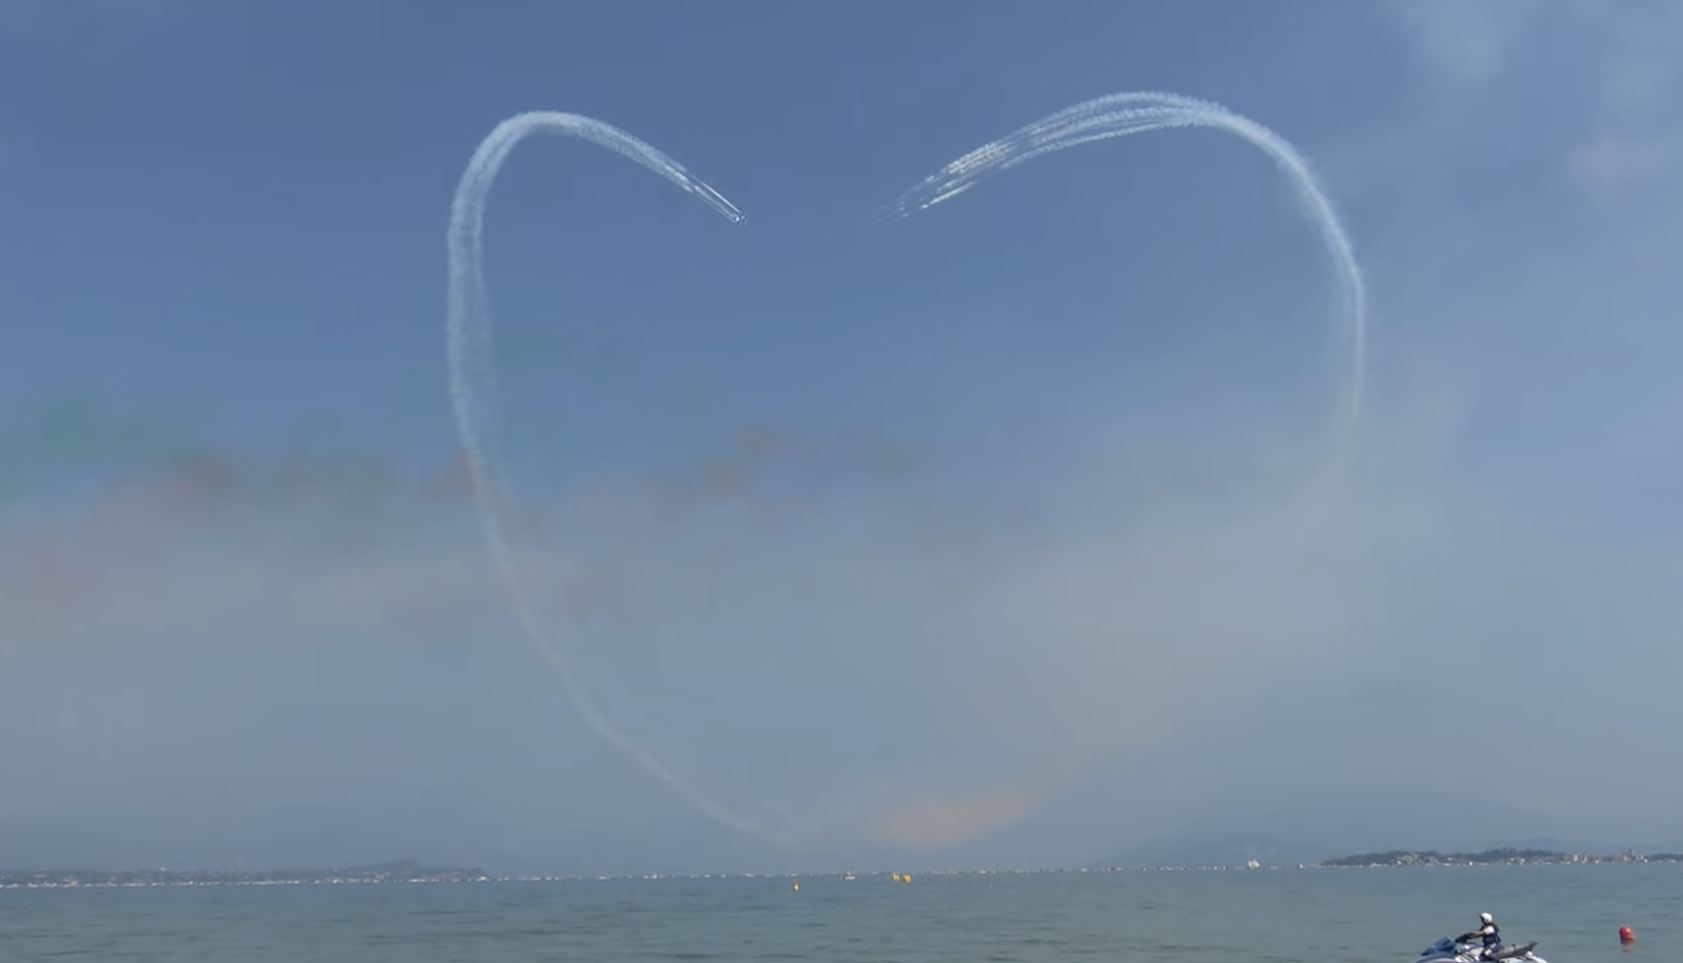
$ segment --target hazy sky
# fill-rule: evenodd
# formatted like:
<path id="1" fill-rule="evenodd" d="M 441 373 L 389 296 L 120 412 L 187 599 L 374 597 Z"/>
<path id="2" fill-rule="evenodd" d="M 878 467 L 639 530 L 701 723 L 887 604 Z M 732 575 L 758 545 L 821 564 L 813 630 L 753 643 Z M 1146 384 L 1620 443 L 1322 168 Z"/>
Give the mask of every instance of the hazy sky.
<path id="1" fill-rule="evenodd" d="M 0 0 L 0 506 L 0 865 L 315 864 L 394 858 L 574 872 L 1090 861 L 1179 833 L 1276 832 L 1347 846 L 1471 845 L 1544 833 L 1633 845 L 1683 838 L 1679 493 L 1673 369 L 1683 358 L 1683 4 L 1563 0 L 1241 3 L 597 4 Z M 486 253 L 509 453 L 541 611 L 606 716 L 704 793 L 750 820 L 800 834 L 807 848 L 784 852 L 712 822 L 585 728 L 512 616 L 466 494 L 444 375 L 445 232 L 451 195 L 473 149 L 500 120 L 523 110 L 573 110 L 619 126 L 669 153 L 749 213 L 737 227 L 621 157 L 582 142 L 540 138 L 517 149 L 491 197 Z M 1346 220 L 1370 284 L 1369 394 L 1346 486 L 1331 507 L 1315 498 L 1344 358 L 1327 262 L 1277 170 L 1251 146 L 1211 130 L 1158 131 L 1045 156 L 901 224 L 871 226 L 868 212 L 963 153 L 1076 101 L 1133 89 L 1210 98 L 1275 129 L 1310 157 Z"/>

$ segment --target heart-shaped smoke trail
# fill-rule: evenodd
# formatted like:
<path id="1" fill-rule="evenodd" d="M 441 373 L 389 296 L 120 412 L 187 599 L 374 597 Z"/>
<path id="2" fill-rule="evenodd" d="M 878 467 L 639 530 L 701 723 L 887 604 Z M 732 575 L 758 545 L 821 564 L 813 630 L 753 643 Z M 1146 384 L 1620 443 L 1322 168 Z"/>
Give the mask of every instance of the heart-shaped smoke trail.
<path id="1" fill-rule="evenodd" d="M 1269 129 L 1218 104 L 1160 92 L 1128 92 L 1093 99 L 1058 112 L 967 153 L 924 180 L 871 216 L 878 223 L 899 219 L 948 200 L 978 185 L 983 180 L 1045 154 L 1090 142 L 1166 128 L 1205 127 L 1234 134 L 1267 154 L 1290 180 L 1304 212 L 1320 234 L 1338 281 L 1343 334 L 1350 340 L 1351 356 L 1331 456 L 1326 498 L 1316 501 L 1323 510 L 1341 485 L 1360 412 L 1364 381 L 1367 320 L 1365 285 L 1348 234 L 1305 159 L 1290 143 Z"/>
<path id="2" fill-rule="evenodd" d="M 447 348 L 454 412 L 491 552 L 526 635 L 556 670 L 577 710 L 591 729 L 712 817 L 733 828 L 781 843 L 783 838 L 708 799 L 621 732 L 601 714 L 575 680 L 563 647 L 537 619 L 520 581 L 505 520 L 505 508 L 514 501 L 493 429 L 497 387 L 482 266 L 482 237 L 485 206 L 499 170 L 514 147 L 529 135 L 541 133 L 581 138 L 617 152 L 663 176 L 738 224 L 746 216 L 724 197 L 657 149 L 610 125 L 583 116 L 556 112 L 527 112 L 500 123 L 476 150 L 456 190 L 448 236 L 448 285 Z"/>
<path id="3" fill-rule="evenodd" d="M 496 386 L 483 281 L 481 241 L 484 207 L 501 164 L 522 138 L 535 133 L 575 136 L 614 150 L 660 174 L 739 224 L 745 216 L 721 195 L 653 147 L 605 123 L 569 113 L 532 112 L 503 121 L 479 146 L 462 178 L 454 200 L 449 235 L 448 355 L 455 414 L 491 551 L 527 636 L 558 672 L 578 712 L 592 729 L 709 815 L 730 827 L 787 845 L 790 840 L 711 801 L 612 726 L 593 705 L 572 676 L 563 647 L 538 623 L 520 583 L 504 519 L 504 509 L 513 499 L 492 430 Z M 1331 485 L 1334 491 L 1341 481 L 1361 402 L 1366 329 L 1365 296 L 1361 274 L 1345 231 L 1301 155 L 1282 138 L 1258 124 L 1215 104 L 1162 93 L 1126 93 L 1092 100 L 1054 114 L 959 158 L 874 215 L 879 221 L 901 218 L 956 196 L 987 177 L 1049 152 L 1098 140 L 1170 127 L 1202 126 L 1231 132 L 1267 153 L 1290 178 L 1308 215 L 1319 229 L 1339 278 L 1342 311 L 1352 343 L 1353 363 L 1341 407 L 1340 429 L 1333 446 Z"/>

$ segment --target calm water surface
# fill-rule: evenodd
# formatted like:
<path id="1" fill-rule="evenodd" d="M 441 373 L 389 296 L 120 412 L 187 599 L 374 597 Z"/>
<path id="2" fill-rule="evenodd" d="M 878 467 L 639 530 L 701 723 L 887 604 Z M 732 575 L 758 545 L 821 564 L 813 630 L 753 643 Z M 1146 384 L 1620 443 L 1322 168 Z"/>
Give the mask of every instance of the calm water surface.
<path id="1" fill-rule="evenodd" d="M 881 877 L 803 879 L 797 894 L 786 879 L 640 880 L 590 882 L 0 891 L 0 962 L 137 960 L 167 963 L 297 963 L 563 961 L 971 961 L 1134 960 L 1167 963 L 1295 963 L 1316 958 L 1409 962 L 1435 938 L 1466 931 L 1479 911 L 1493 911 L 1510 941 L 1535 939 L 1550 963 L 1676 963 L 1683 960 L 1683 864 L 954 876 L 920 876 L 907 885 Z M 1635 928 L 1638 945 L 1623 949 L 1615 937 L 1621 924 Z"/>

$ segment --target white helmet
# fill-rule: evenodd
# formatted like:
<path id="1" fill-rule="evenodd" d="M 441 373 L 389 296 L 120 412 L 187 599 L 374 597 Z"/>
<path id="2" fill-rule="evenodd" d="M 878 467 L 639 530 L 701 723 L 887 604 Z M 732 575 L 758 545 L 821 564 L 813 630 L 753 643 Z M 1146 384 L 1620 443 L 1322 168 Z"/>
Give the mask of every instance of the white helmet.
<path id="1" fill-rule="evenodd" d="M 1491 924 L 1494 922 L 1492 914 L 1488 912 L 1482 912 L 1479 917 L 1482 922 L 1486 924 Z"/>

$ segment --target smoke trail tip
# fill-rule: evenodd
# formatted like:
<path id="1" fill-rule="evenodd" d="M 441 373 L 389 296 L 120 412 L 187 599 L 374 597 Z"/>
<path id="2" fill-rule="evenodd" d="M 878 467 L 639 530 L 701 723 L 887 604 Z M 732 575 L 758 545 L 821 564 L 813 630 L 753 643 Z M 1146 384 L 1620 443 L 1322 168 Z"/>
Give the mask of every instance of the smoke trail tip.
<path id="1" fill-rule="evenodd" d="M 906 217 L 908 213 L 904 202 L 896 202 L 877 207 L 865 214 L 862 220 L 868 226 L 880 226 Z"/>
<path id="2" fill-rule="evenodd" d="M 685 172 L 684 176 L 688 183 L 682 185 L 734 224 L 741 224 L 746 221 L 747 215 L 715 189 L 705 183 L 690 177 Z"/>

